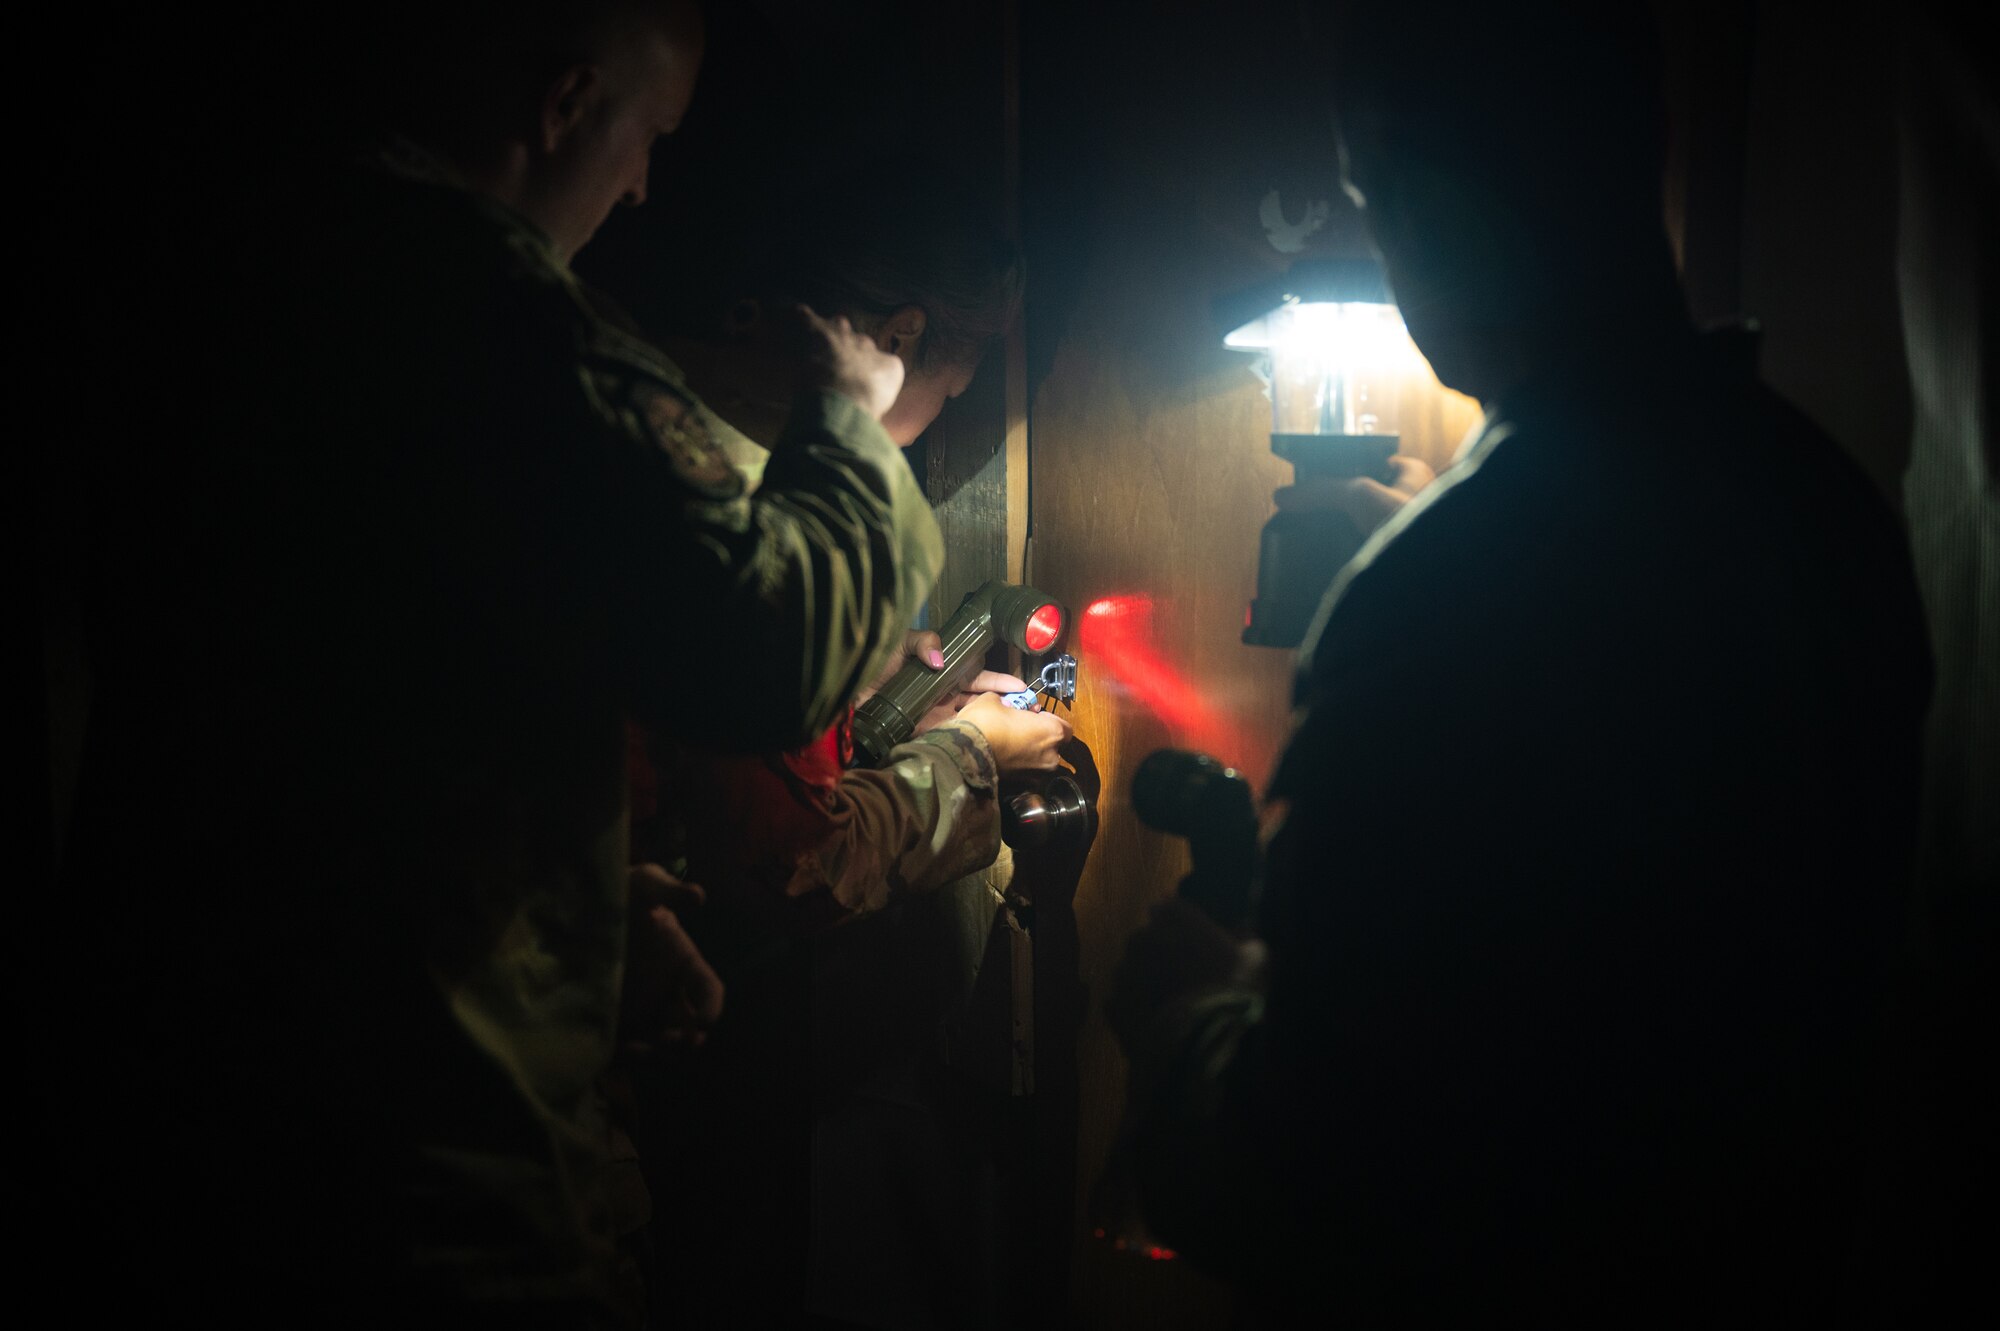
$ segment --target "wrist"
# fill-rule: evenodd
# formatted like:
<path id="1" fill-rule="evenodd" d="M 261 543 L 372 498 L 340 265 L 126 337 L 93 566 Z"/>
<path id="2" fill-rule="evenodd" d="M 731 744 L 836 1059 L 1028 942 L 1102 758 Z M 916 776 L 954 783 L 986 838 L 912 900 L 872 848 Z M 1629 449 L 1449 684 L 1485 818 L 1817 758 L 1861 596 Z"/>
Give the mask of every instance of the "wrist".
<path id="1" fill-rule="evenodd" d="M 959 718 L 936 725 L 910 742 L 928 744 L 946 750 L 969 786 L 978 791 L 993 791 L 998 785 L 999 767 L 989 739 L 977 724 Z"/>
<path id="2" fill-rule="evenodd" d="M 823 433 L 842 438 L 864 438 L 894 449 L 879 421 L 857 398 L 833 388 L 820 388 L 800 392 L 793 397 L 785 436 L 804 436 Z"/>

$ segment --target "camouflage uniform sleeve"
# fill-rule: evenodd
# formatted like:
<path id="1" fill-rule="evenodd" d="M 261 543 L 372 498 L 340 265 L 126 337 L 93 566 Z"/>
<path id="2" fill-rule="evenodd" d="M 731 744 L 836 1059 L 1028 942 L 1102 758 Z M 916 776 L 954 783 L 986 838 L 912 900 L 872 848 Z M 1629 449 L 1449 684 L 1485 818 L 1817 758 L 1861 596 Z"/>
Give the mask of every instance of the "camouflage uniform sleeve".
<path id="1" fill-rule="evenodd" d="M 875 420 L 844 396 L 820 392 L 800 399 L 754 494 L 705 426 L 706 415 L 669 363 L 635 340 L 599 327 L 586 348 L 584 383 L 594 405 L 620 435 L 618 456 L 603 486 L 604 526 L 590 538 L 608 544 L 613 601 L 608 609 L 619 655 L 632 664 L 631 694 L 645 718 L 686 740 L 736 751 L 790 749 L 825 731 L 895 649 L 942 565 L 942 537 L 909 465 Z"/>
<path id="2" fill-rule="evenodd" d="M 817 852 L 803 858 L 786 892 L 793 897 L 825 891 L 849 913 L 861 914 L 879 910 L 905 894 L 929 892 L 993 863 L 1001 848 L 997 769 L 983 733 L 971 723 L 953 721 L 894 748 L 884 768 L 845 772 L 836 790 L 832 812 L 833 829 Z"/>
<path id="3" fill-rule="evenodd" d="M 795 612 L 780 623 L 802 620 L 803 642 L 792 648 L 799 666 L 798 693 L 810 700 L 806 735 L 818 734 L 845 712 L 859 689 L 876 676 L 898 648 L 940 573 L 944 554 L 942 536 L 928 502 L 903 455 L 874 419 L 844 395 L 821 392 L 799 404 L 771 453 L 752 501 L 772 552 L 772 571 L 790 594 Z"/>

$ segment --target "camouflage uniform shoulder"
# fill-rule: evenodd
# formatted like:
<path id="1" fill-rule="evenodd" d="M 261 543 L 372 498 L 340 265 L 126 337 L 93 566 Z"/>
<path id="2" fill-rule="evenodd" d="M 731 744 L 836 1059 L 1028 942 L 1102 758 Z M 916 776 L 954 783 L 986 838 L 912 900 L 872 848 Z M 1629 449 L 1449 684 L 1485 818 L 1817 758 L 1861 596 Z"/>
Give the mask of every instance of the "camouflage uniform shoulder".
<path id="1" fill-rule="evenodd" d="M 410 140 L 394 135 L 359 149 L 351 159 L 362 175 L 390 184 L 394 194 L 408 201 L 407 207 L 429 219 L 432 227 L 459 240 L 469 265 L 490 275 L 495 247 L 504 258 L 500 276 L 504 286 L 530 302 L 543 302 L 552 314 L 568 299 L 567 290 L 575 281 L 553 249 L 545 233 L 519 213 L 470 186 L 428 149 Z"/>
<path id="2" fill-rule="evenodd" d="M 590 407 L 613 431 L 641 445 L 660 449 L 683 484 L 698 498 L 725 501 L 744 494 L 746 481 L 718 443 L 683 373 L 608 297 L 581 282 L 538 227 L 503 204 L 469 188 L 429 151 L 405 139 L 392 139 L 365 152 L 361 165 L 421 189 L 463 224 L 476 217 L 473 227 L 501 248 L 501 306 L 520 313 L 555 337 L 574 360 L 577 383 Z"/>
<path id="3" fill-rule="evenodd" d="M 564 270 L 565 287 L 577 324 L 577 347 L 584 388 L 597 410 L 623 431 L 664 451 L 682 481 L 698 494 L 717 501 L 737 498 L 747 491 L 747 481 L 717 438 L 712 416 L 689 387 L 681 369 L 645 337 L 632 320 L 609 298 L 582 283 Z"/>

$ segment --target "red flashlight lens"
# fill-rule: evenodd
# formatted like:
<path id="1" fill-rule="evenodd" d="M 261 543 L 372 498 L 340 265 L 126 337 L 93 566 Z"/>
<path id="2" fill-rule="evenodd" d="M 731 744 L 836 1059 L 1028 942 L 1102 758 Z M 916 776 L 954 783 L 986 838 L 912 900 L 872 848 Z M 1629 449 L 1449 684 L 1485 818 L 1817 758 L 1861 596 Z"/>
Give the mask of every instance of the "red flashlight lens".
<path id="1" fill-rule="evenodd" d="M 1025 628 L 1023 640 L 1028 651 L 1038 654 L 1046 651 L 1055 643 L 1062 630 L 1062 612 L 1056 604 L 1049 603 L 1041 606 L 1031 615 Z"/>

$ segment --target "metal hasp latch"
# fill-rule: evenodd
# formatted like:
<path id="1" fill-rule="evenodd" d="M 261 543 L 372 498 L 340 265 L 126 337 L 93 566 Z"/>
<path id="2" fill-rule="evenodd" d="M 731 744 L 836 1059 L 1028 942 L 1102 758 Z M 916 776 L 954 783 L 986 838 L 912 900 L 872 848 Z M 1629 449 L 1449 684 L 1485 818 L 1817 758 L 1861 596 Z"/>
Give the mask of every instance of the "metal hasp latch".
<path id="1" fill-rule="evenodd" d="M 1002 802 L 1002 838 L 1012 847 L 1026 849 L 1079 839 L 1087 845 L 1092 815 L 1087 798 L 1073 776 L 1064 770 L 1037 776 L 1030 788 Z M 1072 655 L 1064 654 L 1046 663 L 1029 688 L 1001 697 L 1007 705 L 1022 709 L 1034 709 L 1039 699 L 1046 696 L 1051 702 L 1073 707 L 1077 680 L 1077 662 Z"/>
<path id="2" fill-rule="evenodd" d="M 1039 696 L 1043 696 L 1067 706 L 1073 706 L 1077 680 L 1077 661 L 1072 655 L 1064 654 L 1044 665 L 1038 677 L 1024 690 L 1003 695 L 1002 701 L 1018 710 L 1034 707 Z"/>

